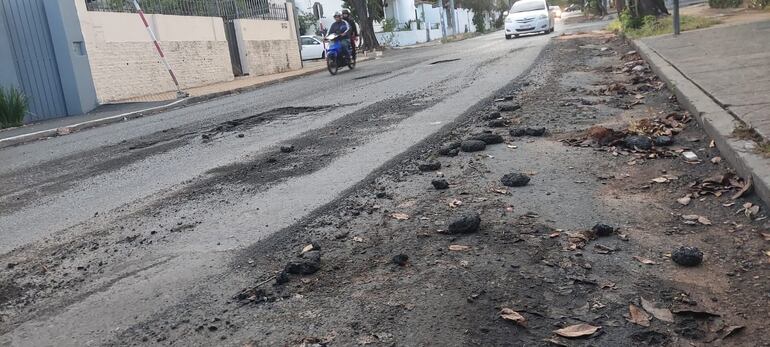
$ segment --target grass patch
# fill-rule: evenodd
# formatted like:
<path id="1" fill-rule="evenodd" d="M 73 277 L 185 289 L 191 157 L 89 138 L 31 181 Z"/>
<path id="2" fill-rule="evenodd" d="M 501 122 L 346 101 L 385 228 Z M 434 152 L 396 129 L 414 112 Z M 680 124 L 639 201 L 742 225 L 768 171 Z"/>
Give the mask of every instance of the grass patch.
<path id="1" fill-rule="evenodd" d="M 0 87 L 0 129 L 5 128 L 18 126 L 22 125 L 23 120 L 28 110 L 28 105 L 26 97 L 24 96 L 22 92 L 15 88 L 6 88 Z"/>
<path id="2" fill-rule="evenodd" d="M 628 37 L 632 39 L 673 33 L 673 20 L 672 16 L 668 16 L 659 18 L 648 16 L 637 23 L 627 24 L 625 26 L 621 19 L 617 19 L 609 24 L 607 29 L 612 31 L 624 33 Z M 720 21 L 710 18 L 695 16 L 681 16 L 681 31 L 685 31 L 706 28 L 720 23 Z"/>
<path id="3" fill-rule="evenodd" d="M 732 133 L 732 137 L 735 138 L 748 141 L 752 141 L 756 144 L 755 151 L 765 156 L 766 157 L 770 157 L 770 141 L 766 140 L 753 128 L 745 125 L 742 125 L 735 128 Z"/>

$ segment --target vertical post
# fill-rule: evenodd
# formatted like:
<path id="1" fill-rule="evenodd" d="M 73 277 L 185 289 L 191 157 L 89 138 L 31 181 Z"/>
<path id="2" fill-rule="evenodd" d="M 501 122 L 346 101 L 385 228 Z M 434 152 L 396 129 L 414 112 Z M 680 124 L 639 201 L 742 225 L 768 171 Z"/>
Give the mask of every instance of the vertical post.
<path id="1" fill-rule="evenodd" d="M 444 5 L 443 0 L 438 0 L 440 12 L 440 22 L 442 33 L 442 38 L 446 38 L 447 34 L 446 33 L 446 28 L 443 10 L 444 12 Z"/>
<path id="2" fill-rule="evenodd" d="M 673 20 L 674 36 L 678 36 L 680 33 L 680 23 L 679 4 L 679 0 L 673 0 Z"/>
<path id="3" fill-rule="evenodd" d="M 133 0 L 134 7 L 139 15 L 145 26 L 151 39 L 152 39 L 155 46 L 156 50 L 170 75 L 174 83 L 177 90 L 177 98 L 183 98 L 189 96 L 189 94 L 182 91 L 180 87 L 177 79 L 161 48 L 157 40 L 157 38 L 154 32 L 147 21 L 143 12 L 137 0 Z"/>
<path id="4" fill-rule="evenodd" d="M 451 14 L 452 18 L 452 21 L 453 31 L 456 36 L 459 32 L 459 26 L 457 18 L 455 12 L 455 5 L 454 0 L 449 0 L 449 4 L 450 10 L 449 8 L 450 13 L 447 15 Z"/>

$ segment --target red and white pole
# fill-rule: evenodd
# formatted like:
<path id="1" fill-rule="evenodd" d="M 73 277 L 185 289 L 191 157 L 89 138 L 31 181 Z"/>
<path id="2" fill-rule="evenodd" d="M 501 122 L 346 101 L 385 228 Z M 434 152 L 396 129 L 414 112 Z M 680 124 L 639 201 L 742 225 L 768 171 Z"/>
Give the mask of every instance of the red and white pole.
<path id="1" fill-rule="evenodd" d="M 150 26 L 137 0 L 133 0 L 133 4 L 135 8 L 146 28 L 151 38 L 162 61 L 170 75 L 174 83 L 177 90 L 177 97 L 182 98 L 190 95 L 182 91 L 180 87 L 177 79 L 161 48 L 159 44 L 156 36 L 154 32 Z"/>

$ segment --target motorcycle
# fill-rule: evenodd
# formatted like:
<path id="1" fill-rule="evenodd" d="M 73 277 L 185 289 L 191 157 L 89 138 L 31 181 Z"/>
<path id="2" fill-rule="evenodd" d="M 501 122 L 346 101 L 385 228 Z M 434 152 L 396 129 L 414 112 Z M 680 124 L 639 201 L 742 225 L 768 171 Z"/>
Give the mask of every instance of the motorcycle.
<path id="1" fill-rule="evenodd" d="M 327 68 L 331 75 L 336 75 L 340 67 L 348 66 L 349 69 L 354 69 L 356 64 L 355 59 L 351 57 L 350 52 L 344 52 L 339 40 L 335 41 L 338 36 L 335 34 L 331 34 L 326 37 L 324 41 L 329 43 L 325 56 L 326 56 Z"/>

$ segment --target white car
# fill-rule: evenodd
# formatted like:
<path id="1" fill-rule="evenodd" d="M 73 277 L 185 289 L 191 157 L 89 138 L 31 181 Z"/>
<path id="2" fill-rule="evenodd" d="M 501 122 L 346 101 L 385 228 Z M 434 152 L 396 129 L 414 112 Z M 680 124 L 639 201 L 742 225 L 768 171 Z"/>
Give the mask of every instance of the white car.
<path id="1" fill-rule="evenodd" d="M 301 41 L 301 56 L 302 60 L 319 59 L 325 58 L 325 50 L 323 42 L 321 38 L 315 36 L 308 35 L 300 37 Z"/>
<path id="2" fill-rule="evenodd" d="M 514 3 L 509 13 L 506 14 L 505 25 L 505 38 L 517 37 L 522 34 L 535 33 L 549 33 L 554 31 L 555 21 L 555 16 L 549 9 L 546 0 L 521 0 Z"/>

